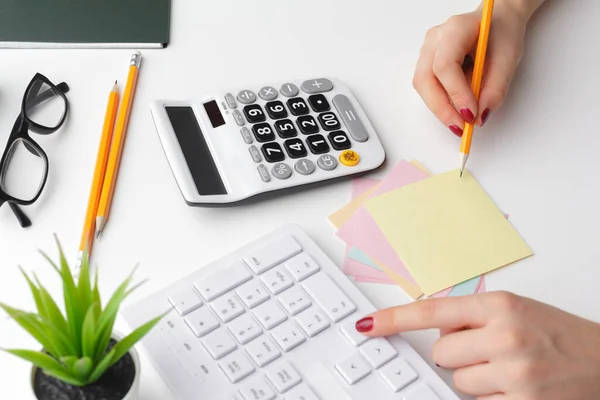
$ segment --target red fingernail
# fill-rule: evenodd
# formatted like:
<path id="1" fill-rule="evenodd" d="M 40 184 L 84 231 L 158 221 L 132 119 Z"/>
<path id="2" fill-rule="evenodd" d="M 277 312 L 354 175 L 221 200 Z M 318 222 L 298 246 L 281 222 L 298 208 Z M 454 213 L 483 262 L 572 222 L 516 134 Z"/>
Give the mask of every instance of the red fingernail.
<path id="1" fill-rule="evenodd" d="M 451 130 L 451 132 L 454 134 L 459 137 L 462 137 L 463 133 L 463 131 L 459 126 L 452 124 L 447 127 Z"/>
<path id="2" fill-rule="evenodd" d="M 460 113 L 463 118 L 467 123 L 471 123 L 475 120 L 475 116 L 471 110 L 467 108 L 461 108 L 460 111 Z"/>
<path id="3" fill-rule="evenodd" d="M 358 332 L 368 332 L 372 330 L 374 324 L 373 323 L 373 318 L 371 317 L 366 317 L 356 322 L 355 327 Z"/>
<path id="4" fill-rule="evenodd" d="M 488 108 L 486 108 L 483 112 L 481 116 L 482 122 L 481 126 L 483 126 L 486 122 L 488 119 L 490 115 L 490 111 L 492 111 Z"/>

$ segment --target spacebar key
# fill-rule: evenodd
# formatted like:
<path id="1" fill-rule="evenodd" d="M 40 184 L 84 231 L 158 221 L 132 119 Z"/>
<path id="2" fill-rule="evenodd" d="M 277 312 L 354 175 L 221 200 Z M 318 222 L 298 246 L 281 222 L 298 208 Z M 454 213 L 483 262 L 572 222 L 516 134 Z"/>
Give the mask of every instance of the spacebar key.
<path id="1" fill-rule="evenodd" d="M 369 137 L 368 133 L 364 125 L 358 116 L 356 111 L 350 101 L 348 97 L 342 94 L 339 94 L 334 97 L 332 101 L 336 109 L 347 127 L 352 138 L 358 142 L 366 142 Z"/>
<path id="2" fill-rule="evenodd" d="M 221 269 L 216 273 L 203 278 L 195 282 L 194 285 L 196 289 L 204 299 L 206 301 L 210 301 L 233 289 L 251 279 L 252 275 L 245 265 L 238 261 L 237 263 Z"/>
<path id="3" fill-rule="evenodd" d="M 324 310 L 328 317 L 336 323 L 356 311 L 356 307 L 335 283 L 326 273 L 322 272 L 312 276 L 305 281 L 302 286 L 315 302 Z"/>

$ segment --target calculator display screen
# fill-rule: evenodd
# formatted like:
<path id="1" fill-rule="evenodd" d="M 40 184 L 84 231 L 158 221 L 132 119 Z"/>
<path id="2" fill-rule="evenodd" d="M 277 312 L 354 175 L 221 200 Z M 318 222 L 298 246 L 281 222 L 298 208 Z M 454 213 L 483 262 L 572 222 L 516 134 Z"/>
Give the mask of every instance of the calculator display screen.
<path id="1" fill-rule="evenodd" d="M 199 194 L 204 196 L 213 195 L 223 195 L 227 194 L 225 186 L 217 168 L 205 138 L 191 106 L 166 106 L 165 109 L 185 158 Z"/>

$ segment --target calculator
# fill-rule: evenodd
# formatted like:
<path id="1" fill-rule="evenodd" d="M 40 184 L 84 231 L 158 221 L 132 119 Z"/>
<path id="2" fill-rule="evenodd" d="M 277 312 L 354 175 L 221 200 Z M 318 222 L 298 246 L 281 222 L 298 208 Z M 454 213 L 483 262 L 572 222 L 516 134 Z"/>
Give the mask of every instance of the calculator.
<path id="1" fill-rule="evenodd" d="M 347 86 L 337 80 L 326 77 L 306 80 L 228 90 L 212 95 L 186 101 L 157 100 L 152 103 L 151 112 L 163 148 L 182 195 L 189 205 L 196 206 L 234 203 L 265 193 L 362 173 L 375 169 L 385 161 L 385 151 L 365 112 Z"/>

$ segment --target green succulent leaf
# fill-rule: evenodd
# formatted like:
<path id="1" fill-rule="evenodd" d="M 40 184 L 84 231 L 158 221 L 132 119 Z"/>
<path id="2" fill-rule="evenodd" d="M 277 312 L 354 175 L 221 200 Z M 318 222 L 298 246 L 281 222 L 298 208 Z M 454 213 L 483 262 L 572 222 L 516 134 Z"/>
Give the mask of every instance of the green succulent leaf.
<path id="1" fill-rule="evenodd" d="M 116 344 L 113 349 L 116 351 L 111 365 L 112 365 L 118 361 L 140 340 L 152 329 L 155 327 L 155 326 L 167 313 L 155 318 L 139 327 Z"/>
<path id="2" fill-rule="evenodd" d="M 38 287 L 35 285 L 28 275 L 23 269 L 24 268 L 19 267 L 20 270 L 27 282 L 34 298 L 38 312 L 43 318 L 45 311 L 41 298 Z"/>
<path id="3" fill-rule="evenodd" d="M 114 347 L 111 351 L 106 354 L 103 358 L 96 366 L 89 378 L 87 383 L 92 383 L 98 380 L 105 372 L 110 366 L 113 358 L 115 354 L 115 350 Z"/>
<path id="4" fill-rule="evenodd" d="M 73 366 L 78 359 L 77 357 L 73 356 L 65 356 L 60 358 L 60 362 L 69 370 L 70 370 L 74 367 Z"/>
<path id="5" fill-rule="evenodd" d="M 82 332 L 82 350 L 83 356 L 88 358 L 95 359 L 96 349 L 96 322 L 95 317 L 96 313 L 96 309 L 99 308 L 97 304 L 93 304 L 93 305 L 89 307 L 84 320 Z"/>
<path id="6" fill-rule="evenodd" d="M 74 386 L 81 387 L 86 386 L 87 382 L 80 380 L 69 371 L 58 370 L 54 369 L 44 369 L 43 371 L 46 375 L 54 377 L 66 383 Z"/>
<path id="7" fill-rule="evenodd" d="M 48 292 L 39 281 L 36 276 L 36 280 L 38 284 L 40 296 L 44 311 L 45 311 L 45 315 L 39 315 L 44 319 L 48 321 L 59 330 L 65 332 L 68 330 L 68 325 L 61 311 L 51 296 Z"/>
<path id="8" fill-rule="evenodd" d="M 92 359 L 88 357 L 83 357 L 76 361 L 73 366 L 72 370 L 77 377 L 82 381 L 87 381 L 94 367 Z"/>
<path id="9" fill-rule="evenodd" d="M 97 267 L 95 271 L 94 286 L 92 296 L 93 300 L 93 304 L 94 303 L 98 304 L 98 312 L 102 311 L 101 310 L 102 305 L 101 300 L 101 298 L 99 290 L 98 281 L 98 270 Z M 99 312 L 98 314 L 95 319 L 99 319 Z"/>

